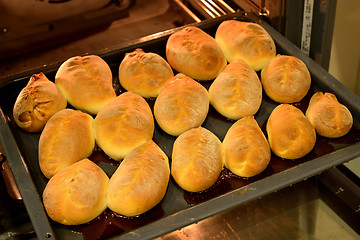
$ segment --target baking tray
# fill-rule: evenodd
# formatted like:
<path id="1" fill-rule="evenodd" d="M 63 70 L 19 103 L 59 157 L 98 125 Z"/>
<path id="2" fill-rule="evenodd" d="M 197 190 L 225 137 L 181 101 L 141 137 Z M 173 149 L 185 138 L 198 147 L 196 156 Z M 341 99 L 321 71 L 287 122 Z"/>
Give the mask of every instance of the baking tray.
<path id="1" fill-rule="evenodd" d="M 306 64 L 311 74 L 312 84 L 308 94 L 301 102 L 294 104 L 304 112 L 306 109 L 310 98 L 316 91 L 331 92 L 336 95 L 341 103 L 347 106 L 352 113 L 354 120 L 354 126 L 346 136 L 338 139 L 329 139 L 318 136 L 314 149 L 306 156 L 297 160 L 287 160 L 281 159 L 272 154 L 270 164 L 264 172 L 252 178 L 242 178 L 234 175 L 225 168 L 222 172 L 220 178 L 212 188 L 202 193 L 189 193 L 182 190 L 171 177 L 165 197 L 158 205 L 148 212 L 138 217 L 130 219 L 116 215 L 108 209 L 92 222 L 78 226 L 65 226 L 54 222 L 47 217 L 42 204 L 41 196 L 47 180 L 40 171 L 38 163 L 38 141 L 41 133 L 27 133 L 16 126 L 12 116 L 12 109 L 17 95 L 26 84 L 33 73 L 43 72 L 49 79 L 53 80 L 57 69 L 61 63 L 50 64 L 24 73 L 0 79 L 0 143 L 3 147 L 33 225 L 39 239 L 152 239 L 250 201 L 320 173 L 328 169 L 360 156 L 360 99 L 269 25 L 254 15 L 241 12 L 232 14 L 194 24 L 213 36 L 218 26 L 222 21 L 230 19 L 256 22 L 263 26 L 274 39 L 278 53 L 296 56 Z M 115 51 L 107 52 L 91 53 L 100 55 L 110 66 L 113 71 L 114 86 L 118 94 L 121 89 L 117 79 L 119 65 L 126 53 L 141 47 L 145 52 L 156 52 L 165 58 L 165 47 L 168 36 L 181 28 L 176 28 L 139 39 L 131 42 L 120 44 Z M 210 107 L 209 114 L 203 125 L 223 140 L 227 130 L 234 122 L 223 117 Z M 255 118 L 266 136 L 265 126 L 268 116 L 278 104 L 273 101 L 264 94 L 262 104 Z M 156 125 L 153 139 L 171 159 L 172 144 L 176 138 L 165 133 Z M 90 158 L 100 166 L 110 176 L 119 164 L 108 158 L 100 149 L 96 149 Z M 207 89 L 211 82 L 202 82 Z M 149 105 L 153 107 L 154 100 L 149 100 Z"/>

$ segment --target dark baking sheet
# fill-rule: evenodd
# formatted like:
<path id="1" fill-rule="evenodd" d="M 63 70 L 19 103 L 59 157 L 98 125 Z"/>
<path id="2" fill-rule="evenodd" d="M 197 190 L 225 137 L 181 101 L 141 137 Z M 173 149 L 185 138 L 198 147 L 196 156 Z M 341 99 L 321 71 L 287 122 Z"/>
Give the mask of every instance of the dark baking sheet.
<path id="1" fill-rule="evenodd" d="M 151 239 L 239 205 L 308 178 L 332 167 L 339 165 L 360 155 L 360 128 L 359 124 L 360 110 L 360 99 L 271 27 L 254 16 L 241 12 L 233 14 L 195 24 L 213 36 L 219 24 L 224 20 L 231 19 L 258 22 L 268 31 L 275 41 L 278 53 L 296 56 L 304 61 L 311 73 L 312 79 L 312 86 L 307 96 L 300 103 L 294 104 L 305 112 L 310 97 L 317 91 L 332 92 L 337 96 L 340 102 L 347 106 L 354 116 L 354 127 L 346 136 L 333 140 L 317 136 L 316 146 L 307 156 L 297 160 L 283 160 L 273 155 L 268 168 L 261 174 L 252 178 L 241 178 L 224 169 L 217 183 L 210 189 L 201 193 L 187 193 L 180 189 L 171 178 L 166 195 L 155 208 L 136 218 L 130 219 L 119 216 L 107 210 L 96 219 L 88 224 L 77 226 L 65 226 L 55 223 L 47 217 L 42 205 L 41 196 L 47 180 L 40 171 L 38 163 L 38 142 L 40 133 L 27 133 L 18 128 L 12 118 L 12 108 L 19 92 L 26 84 L 33 73 L 44 72 L 49 79 L 53 81 L 57 69 L 61 63 L 52 64 L 17 75 L 1 79 L 0 94 L 1 113 L 0 118 L 0 143 L 3 147 L 37 234 L 39 239 L 132 239 L 136 238 Z M 156 52 L 165 58 L 165 46 L 168 36 L 179 29 L 174 29 L 168 31 L 149 36 L 130 43 L 119 45 L 118 50 L 104 53 L 93 53 L 101 56 L 112 67 L 114 79 L 114 86 L 119 94 L 120 88 L 117 77 L 118 67 L 125 54 L 141 47 L 146 52 Z M 202 126 L 214 132 L 222 141 L 227 130 L 234 121 L 227 120 L 210 107 L 209 115 Z M 265 126 L 268 116 L 277 105 L 264 94 L 262 105 L 255 118 L 266 135 Z M 176 138 L 165 133 L 156 125 L 154 140 L 171 159 L 172 144 Z M 96 149 L 91 157 L 93 161 L 99 164 L 110 176 L 119 164 L 108 158 L 100 149 Z M 205 82 L 204 86 L 208 88 L 211 82 Z M 153 100 L 149 100 L 149 105 L 153 106 Z"/>

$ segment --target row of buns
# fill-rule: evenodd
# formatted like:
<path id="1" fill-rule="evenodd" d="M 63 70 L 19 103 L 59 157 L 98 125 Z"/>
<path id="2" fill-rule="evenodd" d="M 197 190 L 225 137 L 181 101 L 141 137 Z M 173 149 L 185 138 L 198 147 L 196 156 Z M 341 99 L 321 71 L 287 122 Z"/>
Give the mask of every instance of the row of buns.
<path id="1" fill-rule="evenodd" d="M 53 220 L 66 224 L 80 224 L 91 220 L 107 207 L 125 216 L 134 216 L 150 210 L 164 197 L 170 173 L 177 184 L 183 189 L 190 192 L 202 192 L 214 185 L 224 167 L 240 177 L 251 177 L 259 174 L 267 168 L 271 158 L 271 152 L 284 159 L 295 159 L 303 157 L 313 149 L 316 141 L 316 134 L 330 138 L 343 136 L 350 131 L 353 121 L 350 111 L 336 100 L 336 96 L 330 93 L 316 93 L 311 99 L 305 115 L 292 104 L 301 101 L 308 92 L 311 84 L 311 77 L 305 64 L 294 56 L 276 55 L 276 46 L 268 33 L 259 24 L 229 20 L 220 24 L 214 38 L 195 26 L 185 27 L 169 37 L 166 47 L 166 60 L 159 55 L 138 49 L 125 55 L 119 66 L 119 82 L 126 91 L 117 96 L 112 84 L 113 78 L 110 68 L 104 60 L 94 55 L 70 58 L 59 67 L 53 83 L 43 74 L 33 75 L 27 86 L 20 93 L 15 103 L 13 111 L 15 122 L 23 129 L 30 132 L 41 132 L 39 143 L 39 164 L 43 175 L 50 179 L 43 195 L 44 204 L 49 215 Z M 86 174 L 79 174 L 80 164 L 91 165 L 88 159 L 97 144 L 110 158 L 122 162 L 107 184 L 103 174 L 95 174 L 93 179 Z M 99 201 L 91 214 L 83 220 L 83 212 L 79 212 L 79 220 L 69 220 L 72 216 L 65 217 L 55 209 L 56 202 L 62 201 L 65 206 L 60 209 L 73 209 L 76 205 L 66 205 L 68 201 L 80 201 L 78 206 L 84 206 L 83 200 L 92 196 L 81 184 L 87 180 L 76 180 L 83 177 L 96 182 L 95 187 L 101 183 L 102 189 L 92 192 Z M 222 141 L 210 131 L 201 127 L 208 115 L 210 104 L 225 118 L 234 121 Z M 171 167 L 164 165 L 169 159 L 152 140 L 156 122 L 165 133 L 176 137 L 173 147 Z M 279 104 L 270 114 L 266 127 L 266 136 L 262 131 L 254 117 L 261 105 L 264 91 L 272 99 Z M 208 90 L 202 85 L 201 81 L 212 81 Z M 154 99 L 153 112 L 145 99 Z M 79 184 L 72 193 L 69 186 Z M 151 177 L 155 172 L 159 174 L 157 180 Z M 93 172 L 101 171 L 95 167 L 89 167 Z M 77 110 L 66 108 L 68 103 Z M 75 195 L 60 194 L 67 191 Z"/>

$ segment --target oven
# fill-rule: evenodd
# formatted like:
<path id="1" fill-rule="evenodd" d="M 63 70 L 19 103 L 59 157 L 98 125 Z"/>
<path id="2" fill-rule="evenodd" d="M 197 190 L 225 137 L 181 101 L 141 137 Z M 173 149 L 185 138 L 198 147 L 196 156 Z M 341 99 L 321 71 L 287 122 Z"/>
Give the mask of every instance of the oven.
<path id="1" fill-rule="evenodd" d="M 6 21 L 1 27 L 2 54 L 0 61 L 1 116 L 0 120 L 1 136 L 1 202 L 0 208 L 1 238 L 6 239 L 183 239 L 325 239 L 335 236 L 339 239 L 358 239 L 360 215 L 360 183 L 358 175 L 343 164 L 360 156 L 360 100 L 327 72 L 329 61 L 329 38 L 332 32 L 336 1 L 293 1 L 277 0 L 273 1 L 237 0 L 158 0 L 154 1 L 138 0 L 134 1 L 107 1 L 104 5 L 95 0 L 92 6 L 67 12 L 68 16 L 61 18 L 47 14 L 45 18 L 29 21 L 28 25 L 19 23 L 19 18 Z M 107 210 L 95 223 L 69 228 L 55 223 L 47 218 L 40 199 L 44 183 L 32 163 L 36 157 L 38 135 L 29 134 L 16 130 L 11 115 L 11 108 L 16 94 L 27 81 L 31 74 L 41 71 L 52 76 L 61 62 L 75 55 L 99 54 L 115 69 L 126 52 L 136 48 L 142 48 L 164 55 L 163 45 L 170 34 L 186 25 L 197 25 L 212 35 L 219 22 L 227 19 L 235 19 L 258 22 L 264 26 L 275 40 L 279 51 L 299 56 L 308 65 L 315 82 L 314 88 L 334 90 L 351 109 L 354 114 L 354 127 L 348 137 L 337 141 L 322 141 L 314 154 L 300 162 L 285 162 L 280 159 L 272 159 L 272 166 L 260 176 L 252 179 L 237 179 L 225 171 L 214 190 L 202 195 L 186 193 L 171 185 L 164 201 L 147 215 L 137 219 L 120 219 Z M 84 1 L 34 1 L 38 9 L 71 9 Z M 29 5 L 12 13 L 23 17 Z M 162 142 L 167 138 L 158 133 L 156 141 Z M 206 123 L 210 126 L 217 121 L 215 117 Z M 273 107 L 270 103 L 264 107 L 264 112 Z M 79 25 L 72 27 L 79 18 Z"/>

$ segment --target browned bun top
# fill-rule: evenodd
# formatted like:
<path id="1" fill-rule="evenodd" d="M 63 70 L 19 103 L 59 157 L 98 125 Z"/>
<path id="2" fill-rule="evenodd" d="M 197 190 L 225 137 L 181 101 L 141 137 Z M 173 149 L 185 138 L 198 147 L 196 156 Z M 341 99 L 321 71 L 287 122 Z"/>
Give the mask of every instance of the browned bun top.
<path id="1" fill-rule="evenodd" d="M 230 119 L 237 120 L 241 118 L 241 117 L 254 115 L 260 107 L 262 100 L 262 86 L 258 76 L 252 68 L 241 59 L 235 59 L 227 65 L 210 86 L 209 90 L 210 104 L 221 114 Z"/>
<path id="2" fill-rule="evenodd" d="M 308 92 L 310 88 L 311 82 L 311 78 L 310 73 L 307 67 L 301 60 L 296 57 L 292 56 L 278 55 L 273 59 L 265 66 L 261 72 L 261 80 L 265 93 L 273 100 L 280 103 L 293 103 L 301 101 L 305 97 Z"/>
<path id="3" fill-rule="evenodd" d="M 107 208 L 106 201 L 106 195 L 108 187 L 109 178 L 101 168 L 93 162 L 87 159 L 84 159 L 59 172 L 50 179 L 45 188 L 42 196 L 45 209 L 49 217 L 56 222 L 66 225 L 76 225 L 88 223 L 99 215 Z"/>
<path id="4" fill-rule="evenodd" d="M 174 69 L 196 80 L 212 80 L 219 74 L 226 64 L 226 59 L 220 47 L 213 37 L 212 37 L 199 28 L 192 26 L 188 26 L 179 31 L 172 34 L 169 38 L 166 45 L 166 56 L 169 63 Z"/>
<path id="5" fill-rule="evenodd" d="M 209 99 L 207 90 L 202 85 L 191 78 L 181 73 L 179 73 L 166 84 L 163 88 L 155 101 L 154 108 L 154 116 L 161 129 L 170 135 L 177 136 L 186 131 L 192 128 L 201 126 L 201 125 L 206 119 L 209 108 Z"/>
<path id="6" fill-rule="evenodd" d="M 98 145 L 107 155 L 115 160 L 122 160 L 131 150 L 150 139 L 152 139 L 154 131 L 154 120 L 152 112 L 148 104 L 143 97 L 130 91 L 123 93 L 111 101 L 102 108 L 95 118 L 95 137 Z"/>
<path id="7" fill-rule="evenodd" d="M 13 108 L 13 113 L 14 119 L 17 125 L 23 129 L 29 132 L 38 132 L 42 130 L 50 117 L 60 110 L 65 109 L 67 105 L 67 101 L 61 92 L 57 89 L 56 85 L 47 78 L 42 72 L 38 74 L 33 74 L 30 79 L 26 86 L 22 89 L 17 98 Z"/>
<path id="8" fill-rule="evenodd" d="M 308 119 L 307 119 L 300 109 L 288 104 L 281 104 L 275 108 L 269 116 L 266 128 L 268 136 L 268 140 L 272 151 L 278 156 L 287 159 L 297 159 L 303 157 L 311 151 L 315 145 L 316 139 L 316 134 L 315 130 Z"/>
<path id="9" fill-rule="evenodd" d="M 170 175 L 170 169 L 168 159 L 168 157 L 151 139 L 132 150 L 121 163 L 113 175 L 111 176 L 107 193 L 107 206 L 113 211 L 119 214 L 130 217 L 142 214 L 154 207 L 162 200 L 166 192 Z"/>
<path id="10" fill-rule="evenodd" d="M 112 81 L 112 73 L 110 68 L 104 60 L 98 56 L 94 55 L 90 55 L 88 56 L 78 56 L 70 58 L 61 65 L 58 70 L 55 77 L 55 83 L 70 104 L 77 109 L 81 110 L 93 115 L 97 114 L 102 107 L 111 100 L 115 98 L 116 94 L 113 88 Z"/>
<path id="11" fill-rule="evenodd" d="M 225 167 L 235 174 L 242 177 L 252 177 L 260 173 L 265 170 L 269 163 L 271 158 L 271 153 L 269 145 L 262 131 L 253 116 L 247 116 L 235 122 L 228 130 L 223 141 L 225 161 Z"/>
<path id="12" fill-rule="evenodd" d="M 56 113 L 49 119 L 40 136 L 39 143 L 39 163 L 41 171 L 47 178 L 51 178 L 58 172 L 74 163 L 90 156 L 95 148 L 95 139 L 93 126 L 94 120 L 90 115 L 77 110 L 67 109 L 63 109 Z"/>
<path id="13" fill-rule="evenodd" d="M 347 107 L 339 103 L 335 95 L 331 93 L 327 93 L 317 92 L 311 98 L 306 112 L 306 116 L 312 124 L 319 135 L 330 138 L 335 138 L 340 137 L 345 135 L 349 132 L 352 127 L 353 123 L 353 118 L 351 112 L 347 108 Z"/>
<path id="14" fill-rule="evenodd" d="M 234 59 L 242 59 L 256 71 L 261 70 L 276 54 L 276 47 L 273 40 L 263 27 L 256 23 L 239 21 L 237 20 L 226 20 L 219 25 L 215 35 L 215 39 L 221 47 L 225 55 L 228 62 L 230 62 Z"/>
<path id="15" fill-rule="evenodd" d="M 145 98 L 156 97 L 164 85 L 170 78 L 174 76 L 171 66 L 159 55 L 155 53 L 150 52 L 146 53 L 141 49 L 137 49 L 132 52 L 126 54 L 119 67 L 119 79 L 120 83 L 126 90 L 131 91 L 140 95 Z"/>
<path id="16" fill-rule="evenodd" d="M 181 134 L 175 141 L 173 147 L 172 156 L 171 173 L 174 179 L 181 188 L 190 192 L 196 192 L 203 191 L 213 186 L 219 177 L 224 165 L 222 143 L 212 132 L 202 127 L 198 127 L 189 130 Z"/>

